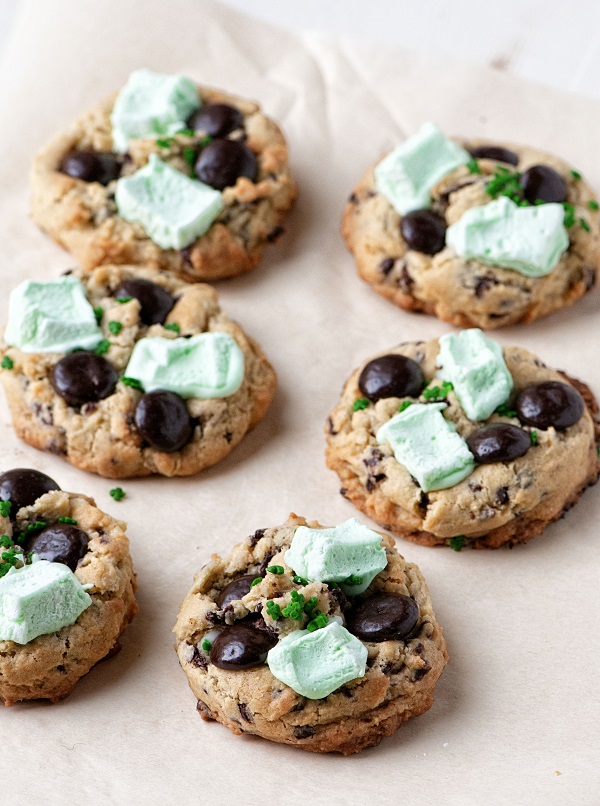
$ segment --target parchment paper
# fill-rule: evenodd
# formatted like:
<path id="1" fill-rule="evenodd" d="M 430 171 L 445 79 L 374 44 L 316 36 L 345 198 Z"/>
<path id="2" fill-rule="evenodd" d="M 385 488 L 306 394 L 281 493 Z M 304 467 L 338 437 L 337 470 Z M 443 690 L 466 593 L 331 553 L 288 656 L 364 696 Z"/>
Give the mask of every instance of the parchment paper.
<path id="1" fill-rule="evenodd" d="M 5 321 L 8 290 L 25 277 L 53 277 L 74 262 L 37 230 L 28 217 L 28 170 L 33 153 L 84 109 L 123 83 L 131 70 L 140 66 L 178 73 L 258 100 L 286 131 L 301 195 L 283 238 L 255 273 L 218 285 L 223 305 L 265 348 L 279 374 L 279 391 L 266 419 L 225 462 L 193 479 L 124 481 L 127 498 L 118 504 L 107 495 L 112 485 L 18 442 L 2 399 L 0 467 L 37 466 L 66 488 L 94 495 L 100 507 L 127 520 L 139 582 L 139 615 L 124 637 L 123 652 L 95 668 L 62 704 L 20 704 L 0 714 L 3 766 L 2 803 L 296 804 L 598 804 L 599 782 L 598 522 L 600 490 L 590 490 L 568 516 L 525 547 L 491 552 L 432 550 L 401 541 L 399 550 L 422 567 L 449 644 L 452 661 L 438 684 L 434 708 L 375 749 L 350 758 L 312 755 L 250 737 L 235 737 L 220 725 L 202 723 L 172 647 L 171 627 L 194 573 L 214 551 L 225 551 L 256 529 L 281 522 L 291 510 L 332 525 L 357 513 L 338 493 L 338 479 L 324 467 L 323 422 L 347 375 L 364 358 L 401 340 L 435 337 L 451 329 L 433 318 L 402 313 L 359 281 L 338 233 L 339 215 L 353 184 L 374 159 L 430 118 L 452 133 L 533 143 L 569 159 L 600 190 L 600 104 L 523 83 L 500 73 L 383 46 L 280 31 L 203 0 L 101 0 L 26 3 L 0 69 L 0 318 Z M 501 343 L 522 345 L 600 390 L 597 292 L 573 308 L 534 324 L 497 332 Z"/>

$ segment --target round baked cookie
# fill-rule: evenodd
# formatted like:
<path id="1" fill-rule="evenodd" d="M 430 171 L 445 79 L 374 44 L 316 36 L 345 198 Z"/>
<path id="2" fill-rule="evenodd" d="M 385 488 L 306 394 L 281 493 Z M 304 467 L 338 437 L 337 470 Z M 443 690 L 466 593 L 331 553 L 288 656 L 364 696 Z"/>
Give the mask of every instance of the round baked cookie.
<path id="1" fill-rule="evenodd" d="M 3 358 L 1 376 L 18 436 L 32 446 L 59 455 L 80 468 L 112 479 L 151 475 L 182 476 L 194 474 L 226 457 L 248 432 L 262 419 L 273 397 L 276 384 L 275 373 L 259 345 L 221 311 L 216 291 L 210 285 L 185 283 L 169 272 L 129 266 L 106 265 L 89 272 L 78 270 L 69 273 L 82 282 L 87 299 L 97 312 L 104 340 L 93 350 L 62 354 L 25 352 L 0 341 L 0 354 Z M 174 339 L 203 333 L 228 334 L 243 353 L 244 366 L 241 386 L 227 397 L 183 399 L 175 393 L 148 395 L 128 378 L 122 380 L 135 345 L 147 336 Z M 64 366 L 65 358 L 74 364 L 57 373 Z M 158 292 L 145 297 L 148 289 Z M 146 286 L 139 291 L 135 289 L 141 283 Z"/>
<path id="2" fill-rule="evenodd" d="M 342 234 L 350 251 L 354 254 L 359 276 L 377 292 L 405 310 L 429 313 L 456 326 L 491 329 L 522 322 L 530 322 L 575 302 L 594 286 L 600 264 L 600 225 L 597 198 L 580 174 L 559 158 L 529 147 L 483 140 L 454 140 L 475 156 L 473 163 L 459 167 L 444 177 L 431 191 L 431 214 L 401 217 L 386 197 L 377 190 L 373 165 L 354 189 L 344 210 L 342 221 Z M 456 223 L 467 210 L 490 203 L 494 196 L 485 191 L 500 173 L 513 179 L 510 191 L 521 182 L 526 185 L 527 171 L 535 165 L 554 170 L 564 182 L 565 220 L 570 244 L 552 271 L 544 276 L 530 278 L 514 270 L 459 257 L 445 242 L 446 227 Z M 559 192 L 552 200 L 561 199 L 562 185 Z M 522 198 L 523 188 L 515 192 Z"/>
<path id="3" fill-rule="evenodd" d="M 0 588 L 13 567 L 22 569 L 32 563 L 31 552 L 54 565 L 68 566 L 92 600 L 74 622 L 55 631 L 39 635 L 26 643 L 19 643 L 14 640 L 0 640 L 0 697 L 7 706 L 21 700 L 46 699 L 56 702 L 67 696 L 78 681 L 99 661 L 116 653 L 120 648 L 119 637 L 138 611 L 134 595 L 136 584 L 124 523 L 98 510 L 93 499 L 84 495 L 62 491 L 51 478 L 35 470 L 19 468 L 0 474 L 0 526 L 3 548 L 0 563 Z M 3 613 L 0 606 L 0 630 L 4 630 L 14 613 Z"/>
<path id="4" fill-rule="evenodd" d="M 244 174 L 222 189 L 223 210 L 206 233 L 182 249 L 163 249 L 149 237 L 140 223 L 130 223 L 118 215 L 115 194 L 118 177 L 131 175 L 146 164 L 152 154 L 189 176 L 214 127 L 209 120 L 198 124 L 204 128 L 186 130 L 181 134 L 155 139 L 133 139 L 125 154 L 115 154 L 110 117 L 117 95 L 113 94 L 81 116 L 67 132 L 59 135 L 36 155 L 32 171 L 32 214 L 34 221 L 58 243 L 72 253 L 86 270 L 105 263 L 135 264 L 173 271 L 186 280 L 215 280 L 237 275 L 257 267 L 267 244 L 276 241 L 283 232 L 282 222 L 295 202 L 296 188 L 288 167 L 288 150 L 283 134 L 275 122 L 261 113 L 258 104 L 198 84 L 197 91 L 205 109 L 224 104 L 231 109 L 233 131 L 224 125 L 212 142 L 236 141 L 248 148 L 256 160 L 257 168 L 254 180 Z M 72 159 L 73 152 L 92 152 L 87 157 Z"/>
<path id="5" fill-rule="evenodd" d="M 448 545 L 458 551 L 463 547 L 488 548 L 525 543 L 537 535 L 574 505 L 586 488 L 597 481 L 600 468 L 597 450 L 599 439 L 597 402 L 587 385 L 545 365 L 540 359 L 521 347 L 504 347 L 503 357 L 515 385 L 507 401 L 482 422 L 469 420 L 455 393 L 438 375 L 437 362 L 440 347 L 437 340 L 426 342 L 406 342 L 370 360 L 353 372 L 344 387 L 340 401 L 331 412 L 326 422 L 326 464 L 341 478 L 341 494 L 367 515 L 397 535 L 427 546 Z M 376 438 L 380 428 L 399 412 L 417 402 L 430 404 L 437 400 L 448 404 L 442 415 L 466 442 L 475 459 L 473 471 L 451 487 L 425 492 L 406 466 L 398 461 L 390 443 Z M 411 359 L 408 365 L 423 377 L 408 390 L 403 366 L 395 375 L 378 358 L 384 355 Z M 388 380 L 385 389 L 378 379 Z"/>
<path id="6" fill-rule="evenodd" d="M 197 709 L 203 720 L 218 720 L 236 734 L 249 733 L 314 752 L 338 752 L 348 755 L 374 745 L 395 732 L 403 722 L 428 710 L 432 706 L 434 687 L 448 660 L 443 632 L 435 618 L 426 584 L 417 566 L 405 561 L 396 551 L 391 537 L 377 533 L 387 564 L 360 596 L 346 596 L 338 585 L 302 579 L 286 564 L 285 555 L 299 526 L 323 529 L 319 524 L 292 514 L 283 525 L 259 530 L 238 545 L 223 559 L 217 555 L 197 574 L 192 589 L 184 599 L 174 631 L 179 660 L 197 701 Z M 348 638 L 356 643 L 367 659 L 364 675 L 348 681 L 324 697 L 312 700 L 279 680 L 264 661 L 268 650 L 308 625 L 318 611 L 324 624 L 336 620 L 355 633 Z M 300 612 L 288 617 L 286 608 L 299 602 Z"/>

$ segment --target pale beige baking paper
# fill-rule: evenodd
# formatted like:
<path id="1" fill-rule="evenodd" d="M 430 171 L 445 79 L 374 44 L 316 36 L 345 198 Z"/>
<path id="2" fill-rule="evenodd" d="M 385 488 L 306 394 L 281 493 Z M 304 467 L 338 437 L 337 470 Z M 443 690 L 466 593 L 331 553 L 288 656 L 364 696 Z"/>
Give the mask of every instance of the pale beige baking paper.
<path id="1" fill-rule="evenodd" d="M 122 654 L 96 668 L 63 704 L 15 706 L 0 713 L 3 768 L 1 803 L 120 804 L 400 804 L 598 804 L 599 647 L 600 489 L 591 490 L 568 516 L 526 547 L 492 553 L 427 549 L 401 542 L 400 550 L 423 569 L 450 646 L 451 663 L 439 684 L 434 708 L 375 749 L 351 758 L 313 756 L 250 737 L 236 738 L 220 725 L 202 723 L 172 648 L 171 626 L 194 573 L 214 551 L 224 550 L 257 528 L 281 522 L 291 510 L 332 525 L 356 513 L 339 495 L 337 478 L 323 466 L 323 421 L 350 370 L 368 355 L 404 339 L 428 339 L 450 329 L 432 318 L 401 313 L 359 281 L 338 234 L 339 215 L 352 185 L 375 158 L 426 120 L 435 120 L 448 132 L 535 144 L 568 158 L 600 190 L 600 104 L 523 83 L 502 74 L 384 47 L 281 32 L 200 0 L 40 0 L 26 4 L 0 70 L 0 235 L 1 319 L 5 319 L 8 289 L 27 276 L 54 277 L 73 261 L 38 232 L 28 217 L 28 169 L 33 152 L 80 111 L 123 83 L 129 71 L 140 66 L 175 72 L 257 99 L 284 126 L 301 195 L 284 237 L 256 273 L 219 285 L 224 305 L 264 347 L 279 373 L 280 389 L 268 417 L 224 463 L 194 479 L 125 481 L 126 499 L 117 504 L 107 495 L 112 483 L 82 473 L 16 441 L 2 400 L 0 468 L 37 465 L 66 488 L 90 493 L 109 511 L 127 520 L 140 584 L 140 615 L 126 635 Z M 530 326 L 503 331 L 498 337 L 504 344 L 519 343 L 600 390 L 597 292 L 570 310 Z"/>

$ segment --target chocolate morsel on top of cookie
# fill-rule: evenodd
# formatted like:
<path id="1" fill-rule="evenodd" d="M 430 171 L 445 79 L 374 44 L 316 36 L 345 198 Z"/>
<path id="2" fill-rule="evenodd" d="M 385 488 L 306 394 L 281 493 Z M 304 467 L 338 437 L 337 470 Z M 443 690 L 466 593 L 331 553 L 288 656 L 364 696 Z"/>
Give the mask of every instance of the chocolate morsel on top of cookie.
<path id="1" fill-rule="evenodd" d="M 113 154 L 109 152 L 97 152 L 90 150 L 78 149 L 69 152 L 63 157 L 58 167 L 59 171 L 74 178 L 89 182 L 98 182 L 103 185 L 119 178 L 121 169 L 121 161 Z"/>
<path id="2" fill-rule="evenodd" d="M 223 588 L 220 592 L 216 601 L 217 605 L 221 610 L 233 601 L 239 600 L 249 592 L 252 586 L 252 582 L 257 578 L 257 574 L 245 574 L 235 579 Z"/>
<path id="3" fill-rule="evenodd" d="M 216 666 L 223 669 L 238 670 L 251 668 L 264 663 L 269 650 L 277 644 L 277 638 L 267 632 L 245 624 L 238 623 L 225 628 L 213 643 L 210 652 L 210 660 Z"/>
<path id="4" fill-rule="evenodd" d="M 161 286 L 151 281 L 141 278 L 130 278 L 122 281 L 113 295 L 118 299 L 132 297 L 138 300 L 141 306 L 140 317 L 142 322 L 149 326 L 155 324 L 163 324 L 175 303 L 174 298 Z"/>
<path id="5" fill-rule="evenodd" d="M 530 435 L 522 429 L 514 425 L 506 423 L 494 423 L 484 426 L 472 433 L 466 440 L 470 451 L 478 464 L 487 464 L 497 462 L 509 462 L 525 454 L 531 445 Z"/>
<path id="6" fill-rule="evenodd" d="M 430 210 L 415 210 L 402 217 L 400 224 L 400 230 L 403 238 L 410 249 L 430 255 L 440 252 L 445 247 L 446 225 L 445 220 L 438 214 Z"/>
<path id="7" fill-rule="evenodd" d="M 66 355 L 56 363 L 53 369 L 51 379 L 52 385 L 56 392 L 65 400 L 68 405 L 77 407 L 89 402 L 96 402 L 105 398 L 112 394 L 115 390 L 118 379 L 118 375 L 113 365 L 101 356 L 95 353 L 86 351 L 77 351 Z"/>
<path id="8" fill-rule="evenodd" d="M 515 166 L 519 164 L 519 158 L 516 153 L 502 146 L 484 145 L 467 149 L 474 159 L 488 159 L 501 162 Z"/>
<path id="9" fill-rule="evenodd" d="M 202 107 L 194 112 L 188 120 L 188 126 L 195 131 L 200 131 L 213 138 L 221 138 L 225 137 L 233 131 L 242 127 L 244 123 L 244 118 L 239 109 L 228 104 L 222 103 L 214 103 Z"/>
<path id="10" fill-rule="evenodd" d="M 417 625 L 419 618 L 419 607 L 413 598 L 402 594 L 381 593 L 369 597 L 361 601 L 346 614 L 347 626 L 349 630 L 360 639 L 367 642 L 378 642 L 390 640 L 403 640 L 410 636 Z"/>
<path id="11" fill-rule="evenodd" d="M 516 404 L 517 414 L 522 423 L 542 429 L 553 427 L 557 430 L 563 430 L 579 421 L 585 409 L 585 404 L 580 393 L 573 386 L 557 381 L 546 381 L 539 383 L 533 384 L 522 390 L 517 399 Z"/>
<path id="12" fill-rule="evenodd" d="M 358 385 L 362 394 L 372 402 L 388 397 L 403 397 L 407 396 L 416 397 L 420 394 L 425 385 L 425 381 L 419 365 L 411 359 L 402 355 L 394 354 L 388 354 L 374 359 L 366 364 L 359 376 Z"/>
<path id="13" fill-rule="evenodd" d="M 47 475 L 34 469 L 26 468 L 15 468 L 4 472 L 0 476 L 0 500 L 11 502 L 10 515 L 14 518 L 18 510 L 23 507 L 32 505 L 40 497 L 46 493 L 60 489 L 59 485 Z"/>
<path id="14" fill-rule="evenodd" d="M 194 425 L 183 398 L 175 393 L 169 391 L 159 390 L 142 395 L 135 408 L 134 421 L 138 431 L 151 447 L 159 451 L 169 453 L 181 450 L 191 440 L 194 429 Z"/>
<path id="15" fill-rule="evenodd" d="M 29 539 L 26 545 L 26 550 L 34 552 L 40 559 L 64 564 L 74 571 L 80 559 L 86 554 L 89 540 L 87 533 L 73 525 L 59 522 L 44 529 Z"/>
<path id="16" fill-rule="evenodd" d="M 258 171 L 258 165 L 255 155 L 245 144 L 234 140 L 222 139 L 216 139 L 203 148 L 195 164 L 195 173 L 199 180 L 218 190 L 233 186 L 239 177 L 243 176 L 255 182 Z"/>
<path id="17" fill-rule="evenodd" d="M 546 165 L 533 165 L 520 176 L 520 184 L 525 198 L 531 205 L 537 202 L 550 203 L 561 203 L 567 200 L 567 189 L 565 181 L 557 171 Z"/>

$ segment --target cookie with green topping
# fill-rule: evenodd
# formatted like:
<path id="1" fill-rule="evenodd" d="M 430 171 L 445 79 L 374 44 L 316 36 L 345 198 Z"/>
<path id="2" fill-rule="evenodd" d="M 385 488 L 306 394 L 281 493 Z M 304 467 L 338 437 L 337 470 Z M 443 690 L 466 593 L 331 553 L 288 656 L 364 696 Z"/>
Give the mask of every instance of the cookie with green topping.
<path id="1" fill-rule="evenodd" d="M 377 291 L 403 309 L 430 313 L 457 326 L 489 329 L 534 320 L 573 303 L 594 287 L 600 262 L 600 224 L 598 200 L 580 173 L 558 158 L 530 147 L 500 144 L 482 140 L 457 140 L 446 138 L 437 127 L 426 123 L 417 135 L 410 138 L 367 171 L 351 195 L 343 213 L 342 234 L 356 261 L 360 277 Z"/>
<path id="2" fill-rule="evenodd" d="M 329 529 L 292 514 L 283 525 L 258 530 L 223 559 L 217 555 L 196 575 L 193 587 L 183 601 L 175 628 L 177 653 L 203 719 L 220 721 L 236 734 L 249 733 L 314 752 L 356 753 L 393 734 L 404 721 L 431 708 L 435 685 L 448 660 L 443 632 L 435 617 L 426 585 L 416 565 L 407 562 L 396 552 L 392 538 L 367 528 L 354 519 Z"/>
<path id="3" fill-rule="evenodd" d="M 55 703 L 69 694 L 79 679 L 99 661 L 120 650 L 119 637 L 137 612 L 135 597 L 136 583 L 124 524 L 99 510 L 90 497 L 62 491 L 53 479 L 34 469 L 18 468 L 0 473 L 0 698 L 7 706 L 21 700 L 48 699 Z"/>
<path id="4" fill-rule="evenodd" d="M 343 390 L 341 400 L 330 413 L 326 427 L 326 463 L 340 477 L 342 495 L 385 528 L 412 541 L 430 546 L 493 548 L 527 542 L 569 509 L 599 474 L 598 406 L 588 386 L 548 367 L 531 353 L 519 347 L 502 347 L 475 328 L 443 336 L 437 341 L 404 343 L 368 361 L 352 373 Z"/>
<path id="5" fill-rule="evenodd" d="M 9 320 L 0 345 L 1 365 L 0 378 L 6 391 L 17 435 L 32 446 L 60 455 L 79 468 L 110 478 L 124 478 L 154 474 L 181 476 L 194 474 L 226 457 L 263 416 L 275 392 L 275 373 L 259 346 L 222 312 L 215 289 L 207 285 L 186 283 L 170 273 L 135 266 L 101 266 L 90 272 L 76 271 L 54 281 L 25 281 L 10 294 Z"/>
<path id="6" fill-rule="evenodd" d="M 296 187 L 289 170 L 287 144 L 277 124 L 261 113 L 258 104 L 194 83 L 185 77 L 136 70 L 119 93 L 109 97 L 78 119 L 68 132 L 58 136 L 35 157 L 32 173 L 32 214 L 35 222 L 88 270 L 104 263 L 135 264 L 169 270 L 188 280 L 215 280 L 240 274 L 257 266 L 267 245 L 281 237 L 283 221 L 295 201 Z"/>

